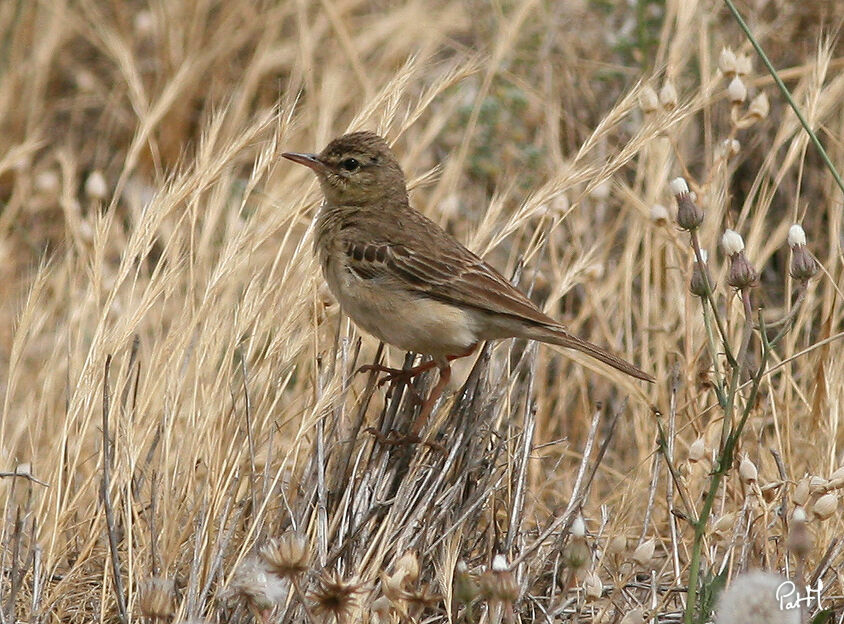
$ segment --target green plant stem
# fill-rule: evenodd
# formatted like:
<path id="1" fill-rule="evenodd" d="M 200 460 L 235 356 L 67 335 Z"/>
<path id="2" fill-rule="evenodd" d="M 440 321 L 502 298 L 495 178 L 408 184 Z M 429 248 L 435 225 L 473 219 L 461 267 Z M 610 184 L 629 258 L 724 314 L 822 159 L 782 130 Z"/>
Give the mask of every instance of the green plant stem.
<path id="1" fill-rule="evenodd" d="M 748 38 L 781 92 L 792 109 L 813 143 L 821 158 L 832 175 L 841 191 L 844 192 L 844 182 L 829 157 L 816 135 L 802 114 L 793 98 L 766 54 L 759 43 L 753 35 L 732 1 L 733 0 L 724 0 L 737 22 Z"/>
<path id="2" fill-rule="evenodd" d="M 770 345 L 765 336 L 765 328 L 761 313 L 759 313 L 762 336 L 762 352 L 760 364 L 753 378 L 750 395 L 745 403 L 742 415 L 735 427 L 731 426 L 740 373 L 747 356 L 753 324 L 749 289 L 743 289 L 741 294 L 745 315 L 745 326 L 737 363 L 732 372 L 724 416 L 725 420 L 722 444 L 715 469 L 711 475 L 709 486 L 702 508 L 694 523 L 694 539 L 690 567 L 686 609 L 684 616 L 684 624 L 693 624 L 698 602 L 698 585 L 703 541 L 710 514 L 718 493 L 722 479 L 726 475 L 734 460 L 735 447 L 740 438 L 758 394 L 770 352 Z"/>
<path id="3" fill-rule="evenodd" d="M 729 364 L 732 366 L 736 366 L 736 360 L 732 353 L 728 341 L 728 337 L 722 321 L 719 315 L 714 299 L 712 286 L 709 281 L 709 276 L 705 269 L 702 273 L 706 290 L 706 299 L 712 310 L 714 319 L 720 335 L 725 353 Z M 696 231 L 691 231 L 690 236 L 691 242 L 697 261 L 704 266 L 700 244 Z"/>

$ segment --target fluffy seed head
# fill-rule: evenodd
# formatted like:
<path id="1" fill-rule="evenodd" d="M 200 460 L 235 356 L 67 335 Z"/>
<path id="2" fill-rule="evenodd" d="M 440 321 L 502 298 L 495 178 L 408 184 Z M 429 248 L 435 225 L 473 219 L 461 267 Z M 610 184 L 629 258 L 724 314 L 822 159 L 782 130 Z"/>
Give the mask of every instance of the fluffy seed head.
<path id="1" fill-rule="evenodd" d="M 682 177 L 678 177 L 671 180 L 670 185 L 670 190 L 675 196 L 680 194 L 689 192 L 689 187 L 687 181 Z"/>
<path id="2" fill-rule="evenodd" d="M 656 224 L 661 226 L 666 224 L 669 220 L 670 216 L 667 208 L 660 204 L 654 204 L 650 210 L 650 217 L 652 221 Z"/>
<path id="3" fill-rule="evenodd" d="M 108 192 L 107 184 L 104 174 L 99 170 L 94 170 L 89 175 L 85 182 L 84 189 L 86 195 L 93 200 L 100 201 L 105 200 Z"/>
<path id="4" fill-rule="evenodd" d="M 744 250 L 744 242 L 740 234 L 731 229 L 727 229 L 722 236 L 721 241 L 722 247 L 724 251 L 728 256 L 732 256 L 741 252 Z"/>
<path id="5" fill-rule="evenodd" d="M 238 596 L 245 600 L 251 609 L 259 613 L 270 611 L 283 602 L 287 595 L 289 587 L 288 583 L 270 571 L 263 559 L 256 556 L 252 556 L 243 560 L 235 572 L 229 586 L 229 595 Z"/>
<path id="6" fill-rule="evenodd" d="M 787 240 L 790 247 L 805 246 L 807 242 L 807 239 L 805 231 L 800 224 L 794 224 L 789 229 Z"/>
<path id="7" fill-rule="evenodd" d="M 799 624 L 801 620 L 801 609 L 780 609 L 777 590 L 788 580 L 770 572 L 752 571 L 737 576 L 730 587 L 723 592 L 718 602 L 716 624 L 746 624 L 757 623 L 774 624 Z"/>
<path id="8" fill-rule="evenodd" d="M 303 535 L 289 530 L 279 538 L 271 540 L 260 549 L 260 555 L 271 571 L 281 577 L 295 577 L 307 571 L 309 562 L 309 554 L 307 540 Z"/>

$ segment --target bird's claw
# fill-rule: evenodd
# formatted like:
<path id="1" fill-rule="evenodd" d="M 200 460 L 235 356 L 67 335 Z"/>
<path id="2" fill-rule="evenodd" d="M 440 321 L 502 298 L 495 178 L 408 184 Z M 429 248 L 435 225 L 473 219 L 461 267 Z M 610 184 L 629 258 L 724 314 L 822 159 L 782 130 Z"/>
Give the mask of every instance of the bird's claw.
<path id="1" fill-rule="evenodd" d="M 424 440 L 419 436 L 414 434 L 404 434 L 394 429 L 390 430 L 385 434 L 373 427 L 367 427 L 364 431 L 372 435 L 380 443 L 385 446 L 407 446 L 422 443 L 433 450 L 444 452 L 445 448 L 438 443 Z"/>

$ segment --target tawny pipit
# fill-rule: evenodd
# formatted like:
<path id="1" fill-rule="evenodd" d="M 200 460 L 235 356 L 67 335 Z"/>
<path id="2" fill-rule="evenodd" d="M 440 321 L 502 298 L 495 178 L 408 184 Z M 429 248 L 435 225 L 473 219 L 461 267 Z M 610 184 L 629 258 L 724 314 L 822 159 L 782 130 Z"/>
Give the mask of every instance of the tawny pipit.
<path id="1" fill-rule="evenodd" d="M 330 289 L 346 314 L 360 327 L 385 342 L 403 349 L 433 356 L 431 360 L 410 370 L 413 375 L 437 366 L 441 374 L 412 429 L 411 437 L 416 437 L 450 378 L 450 360 L 470 355 L 480 342 L 492 339 L 520 337 L 576 349 L 640 380 L 653 381 L 652 377 L 613 353 L 568 333 L 562 325 L 541 311 L 501 274 L 409 204 L 404 173 L 388 144 L 373 132 L 357 132 L 334 139 L 320 154 L 284 153 L 283 157 L 311 168 L 318 177 L 325 200 L 317 215 L 314 247 Z"/>

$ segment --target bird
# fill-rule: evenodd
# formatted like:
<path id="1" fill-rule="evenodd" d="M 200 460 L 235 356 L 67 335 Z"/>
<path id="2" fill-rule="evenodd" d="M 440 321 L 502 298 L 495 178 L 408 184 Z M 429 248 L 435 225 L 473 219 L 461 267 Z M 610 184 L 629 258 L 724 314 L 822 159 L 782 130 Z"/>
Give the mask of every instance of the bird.
<path id="1" fill-rule="evenodd" d="M 383 137 L 371 131 L 358 131 L 335 138 L 319 153 L 283 152 L 282 157 L 308 167 L 316 174 L 324 199 L 316 215 L 313 247 L 328 286 L 343 311 L 359 327 L 380 340 L 401 349 L 429 356 L 428 360 L 404 371 L 375 365 L 365 368 L 387 372 L 387 379 L 410 378 L 436 367 L 440 375 L 402 442 L 421 442 L 419 434 L 450 380 L 452 360 L 471 355 L 481 342 L 512 337 L 535 340 L 580 351 L 639 380 L 654 382 L 652 376 L 608 350 L 570 333 L 561 323 L 545 313 L 494 268 L 409 204 L 405 175 L 394 152 Z"/>

